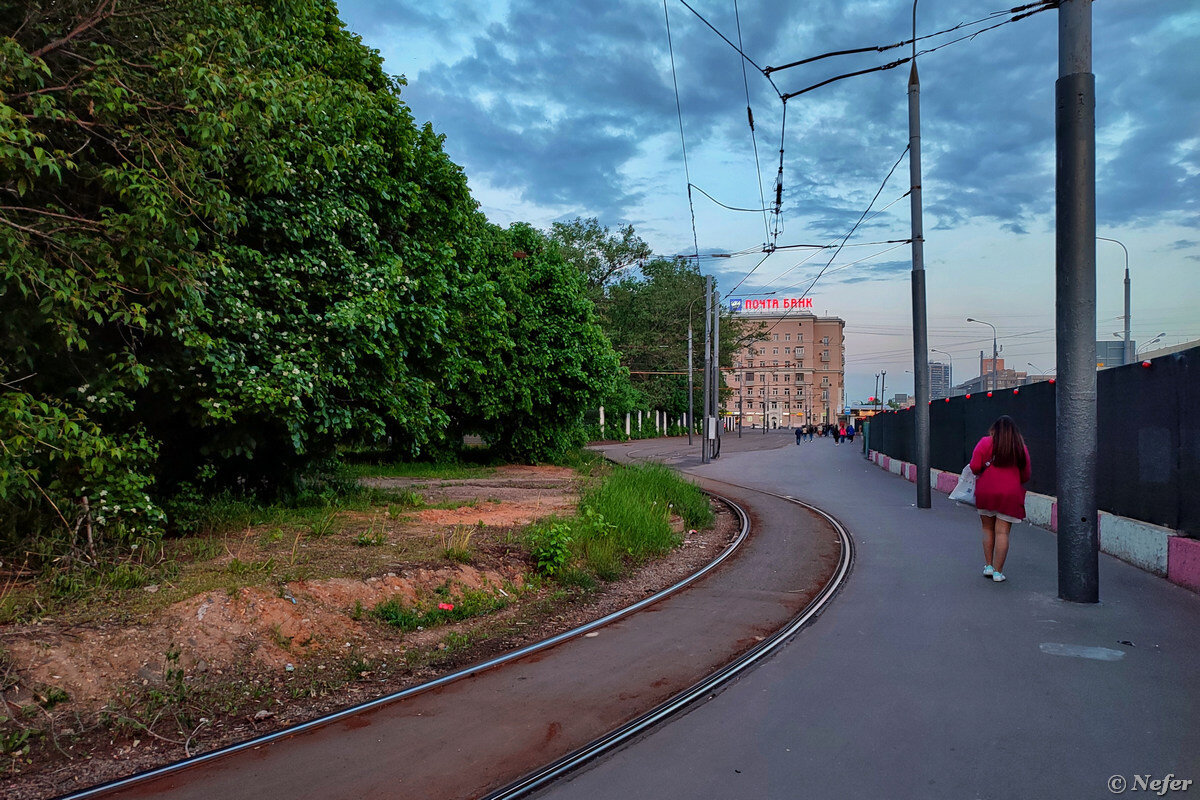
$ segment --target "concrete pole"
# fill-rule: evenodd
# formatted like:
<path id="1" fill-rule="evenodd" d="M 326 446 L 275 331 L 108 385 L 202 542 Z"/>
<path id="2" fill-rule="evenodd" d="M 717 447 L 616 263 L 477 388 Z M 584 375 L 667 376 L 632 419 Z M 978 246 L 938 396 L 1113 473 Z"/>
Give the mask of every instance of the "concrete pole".
<path id="1" fill-rule="evenodd" d="M 603 436 L 605 428 L 605 414 L 604 407 L 601 405 L 599 408 L 599 422 L 601 435 Z"/>
<path id="2" fill-rule="evenodd" d="M 931 508 L 930 451 L 930 397 L 925 275 L 923 260 L 922 180 L 921 169 L 920 98 L 920 88 L 916 62 L 916 0 L 913 2 L 913 58 L 908 88 L 909 129 L 910 143 L 909 157 L 911 190 L 910 194 L 912 253 L 912 303 L 913 325 L 916 457 L 917 477 L 917 507 L 923 509 Z"/>
<path id="3" fill-rule="evenodd" d="M 693 330 L 691 320 L 691 308 L 689 305 L 688 334 L 687 363 L 688 405 L 687 419 L 688 437 L 689 446 L 693 445 L 692 436 L 692 430 L 694 426 L 694 421 L 693 398 L 694 394 L 693 385 Z"/>
<path id="4" fill-rule="evenodd" d="M 706 301 L 704 355 L 704 376 L 703 383 L 701 441 L 701 463 L 709 463 L 709 456 L 708 437 L 710 400 L 712 359 L 711 346 L 712 298 L 713 280 L 712 276 L 705 276 L 705 297 Z"/>
<path id="5" fill-rule="evenodd" d="M 1095 110 L 1095 78 L 1092 72 L 1092 31 L 1091 0 L 1062 0 L 1059 9 L 1059 77 L 1055 85 L 1056 105 L 1056 337 L 1058 364 L 1056 391 L 1056 492 L 1058 499 L 1058 597 L 1069 602 L 1098 603 L 1098 527 L 1096 490 L 1097 426 L 1095 344 L 1096 321 Z"/>
<path id="6" fill-rule="evenodd" d="M 714 420 L 720 420 L 720 390 L 722 382 L 720 370 L 720 299 L 714 295 L 713 310 L 713 367 L 712 412 Z M 716 428 L 716 439 L 713 443 L 713 455 L 719 458 L 720 448 L 720 441 L 723 429 L 723 424 L 718 424 Z"/>
<path id="7" fill-rule="evenodd" d="M 631 413 L 626 411 L 625 418 L 625 434 L 628 438 L 631 434 Z"/>

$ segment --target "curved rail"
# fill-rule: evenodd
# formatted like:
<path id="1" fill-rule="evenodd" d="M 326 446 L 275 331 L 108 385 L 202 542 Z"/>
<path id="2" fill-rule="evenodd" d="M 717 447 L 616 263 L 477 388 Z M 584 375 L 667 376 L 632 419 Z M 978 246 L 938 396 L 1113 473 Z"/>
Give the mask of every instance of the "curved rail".
<path id="1" fill-rule="evenodd" d="M 308 721 L 199 755 L 101 784 L 60 797 L 56 800 L 85 800 L 123 789 L 247 750 L 257 748 L 328 725 L 369 710 L 384 706 L 480 673 L 575 638 L 638 611 L 679 591 L 710 572 L 730 557 L 747 538 L 749 531 L 749 517 L 741 507 L 729 499 L 707 492 L 712 497 L 726 504 L 742 520 L 738 535 L 719 556 L 701 569 L 670 586 L 634 604 L 567 631 L 433 680 Z"/>
<path id="2" fill-rule="evenodd" d="M 821 509 L 792 497 L 727 483 L 729 485 L 785 500 L 808 509 L 827 520 L 838 534 L 841 550 L 838 566 L 833 576 L 804 610 L 783 627 L 730 664 L 655 708 L 600 738 L 503 788 L 486 795 L 482 800 L 512 800 L 525 796 L 576 769 L 591 759 L 610 751 L 661 722 L 743 672 L 779 647 L 821 612 L 842 586 L 854 560 L 853 541 L 844 526 L 834 517 Z"/>

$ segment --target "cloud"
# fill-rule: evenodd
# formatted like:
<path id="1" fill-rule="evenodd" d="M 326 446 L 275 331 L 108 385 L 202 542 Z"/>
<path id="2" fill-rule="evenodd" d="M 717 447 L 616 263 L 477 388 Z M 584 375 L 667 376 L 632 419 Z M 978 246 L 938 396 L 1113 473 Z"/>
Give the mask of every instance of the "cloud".
<path id="1" fill-rule="evenodd" d="M 625 0 L 601 4 L 514 0 L 505 5 L 460 1 L 435 4 L 357 0 L 342 5 L 374 30 L 389 32 L 397 55 L 441 38 L 450 44 L 420 64 L 404 95 L 417 116 L 447 135 L 446 149 L 467 172 L 557 216 L 596 215 L 605 221 L 656 218 L 663 191 L 683 194 L 685 186 L 668 168 L 682 172 L 676 83 L 692 182 L 722 199 L 757 198 L 753 146 L 763 185 L 772 186 L 783 147 L 785 219 L 789 237 L 838 236 L 853 226 L 908 143 L 907 66 L 840 81 L 794 98 L 785 108 L 768 81 L 727 44 L 678 2 L 670 1 L 671 51 L 661 6 Z M 923 184 L 928 229 L 993 222 L 1016 236 L 1045 230 L 1053 224 L 1057 12 L 1050 11 L 920 56 Z M 1097 92 L 1097 216 L 1107 224 L 1145 223 L 1171 216 L 1178 225 L 1198 226 L 1200 163 L 1200 61 L 1191 55 L 1200 26 L 1189 0 L 1158 0 L 1152 14 L 1141 4 L 1098 4 L 1093 11 Z M 715 28 L 744 50 L 759 66 L 778 65 L 830 51 L 899 42 L 911 33 L 911 5 L 860 0 L 814 0 L 799 5 L 778 0 L 739 7 L 700 7 Z M 828 59 L 771 74 L 782 93 L 909 55 L 904 48 Z M 918 28 L 925 34 L 985 16 L 976 2 L 950 0 L 919 11 Z M 908 215 L 898 208 L 866 223 L 863 230 L 903 229 Z M 876 204 L 887 205 L 909 188 L 904 162 Z M 760 226 L 746 241 L 761 237 L 761 220 L 738 218 L 729 225 Z M 921 42 L 927 49 L 979 28 Z M 752 141 L 746 114 L 747 94 L 757 123 Z M 742 177 L 729 184 L 732 165 Z"/>

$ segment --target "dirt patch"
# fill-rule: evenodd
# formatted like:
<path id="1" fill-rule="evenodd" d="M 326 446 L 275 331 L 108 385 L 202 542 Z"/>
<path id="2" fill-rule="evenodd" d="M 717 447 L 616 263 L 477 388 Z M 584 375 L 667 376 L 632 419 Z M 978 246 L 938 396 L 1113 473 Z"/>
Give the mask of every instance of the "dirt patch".
<path id="1" fill-rule="evenodd" d="M 110 599 L 110 608 L 0 629 L 3 716 L 0 744 L 10 751 L 0 793 L 15 800 L 55 796 L 227 745 L 406 688 L 598 618 L 672 584 L 714 558 L 738 532 L 734 515 L 720 507 L 715 528 L 685 535 L 684 544 L 663 559 L 643 566 L 628 578 L 587 591 L 529 581 L 530 566 L 516 540 L 518 526 L 574 509 L 581 486 L 578 474 L 561 468 L 513 467 L 486 478 L 452 480 L 377 479 L 377 489 L 414 491 L 435 508 L 343 512 L 314 522 L 309 530 L 261 524 L 220 542 L 211 556 L 188 565 L 175 583 L 128 591 Z M 394 599 L 398 607 L 424 612 L 435 622 L 406 631 L 378 620 L 369 610 Z M 461 621 L 449 616 L 480 604 L 481 612 Z M 193 592 L 196 581 L 228 584 Z M 43 733 L 20 741 L 22 730 Z"/>

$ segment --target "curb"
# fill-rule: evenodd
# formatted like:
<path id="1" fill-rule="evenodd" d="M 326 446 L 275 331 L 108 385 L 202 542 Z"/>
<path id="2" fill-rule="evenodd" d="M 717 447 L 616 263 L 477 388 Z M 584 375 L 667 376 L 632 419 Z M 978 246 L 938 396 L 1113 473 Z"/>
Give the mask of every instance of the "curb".
<path id="1" fill-rule="evenodd" d="M 1172 529 L 1099 510 L 1098 514 L 1100 549 L 1104 552 L 1192 591 L 1200 593 L 1200 540 L 1189 538 Z M 1026 492 L 1026 522 L 1057 533 L 1057 501 L 1055 497 L 1031 492 Z M 898 460 L 872 449 L 866 458 L 881 468 L 912 482 L 916 482 L 917 468 L 915 464 Z M 930 472 L 930 487 L 947 495 L 956 484 L 960 474 L 932 468 Z"/>

